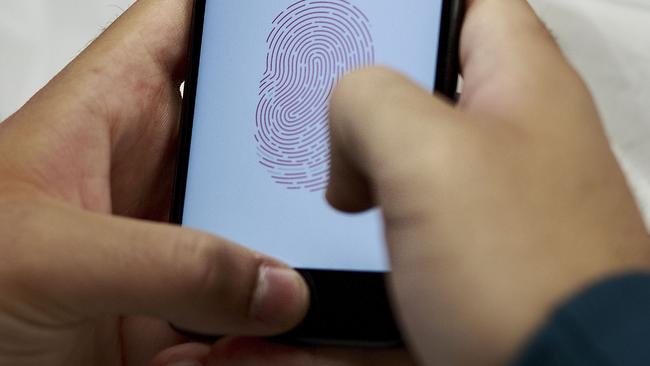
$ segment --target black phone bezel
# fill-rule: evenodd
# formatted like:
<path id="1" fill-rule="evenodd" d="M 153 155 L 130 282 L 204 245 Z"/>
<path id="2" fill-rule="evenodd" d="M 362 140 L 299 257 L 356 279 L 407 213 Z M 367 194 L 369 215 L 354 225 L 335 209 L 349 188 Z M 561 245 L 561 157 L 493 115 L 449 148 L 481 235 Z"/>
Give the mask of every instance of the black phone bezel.
<path id="1" fill-rule="evenodd" d="M 306 268 L 297 269 L 307 281 L 311 289 L 311 307 L 304 321 L 297 328 L 276 338 L 281 341 L 315 344 L 380 347 L 397 346 L 401 344 L 401 335 L 393 317 L 385 285 L 388 273 L 315 270 Z M 203 35 L 206 0 L 195 0 L 188 52 L 187 75 L 184 88 L 184 94 L 179 133 L 179 145 L 170 219 L 172 223 L 182 224 L 197 89 Z M 461 25 L 464 11 L 464 0 L 443 0 L 442 15 L 438 60 L 435 84 L 435 92 L 452 100 L 456 98 L 459 70 L 458 49 Z M 201 340 L 217 338 L 196 335 L 181 330 L 185 335 Z"/>

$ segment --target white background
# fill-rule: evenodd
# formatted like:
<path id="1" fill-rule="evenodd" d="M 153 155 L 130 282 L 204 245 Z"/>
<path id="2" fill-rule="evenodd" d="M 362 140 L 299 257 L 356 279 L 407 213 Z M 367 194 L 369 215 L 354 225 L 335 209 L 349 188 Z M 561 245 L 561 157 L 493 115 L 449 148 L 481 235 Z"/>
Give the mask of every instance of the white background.
<path id="1" fill-rule="evenodd" d="M 530 0 L 558 39 L 566 54 L 586 79 L 595 95 L 613 145 L 648 217 L 650 212 L 650 0 Z M 10 115 L 133 2 L 132 0 L 3 0 L 0 4 L 0 120 Z"/>

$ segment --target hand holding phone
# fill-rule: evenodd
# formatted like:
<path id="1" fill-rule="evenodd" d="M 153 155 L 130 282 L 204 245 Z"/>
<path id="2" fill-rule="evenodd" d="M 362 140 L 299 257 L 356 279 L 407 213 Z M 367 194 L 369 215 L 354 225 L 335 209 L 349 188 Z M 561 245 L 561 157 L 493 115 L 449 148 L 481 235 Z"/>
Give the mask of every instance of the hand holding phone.
<path id="1" fill-rule="evenodd" d="M 425 88 L 392 71 L 377 69 L 358 72 L 343 79 L 334 95 L 332 109 L 333 163 L 328 198 L 338 208 L 354 213 L 378 205 L 383 208 L 392 266 L 391 286 L 410 349 L 422 365 L 466 365 L 509 364 L 554 307 L 591 282 L 613 274 L 647 268 L 648 242 L 646 229 L 601 128 L 592 97 L 526 2 L 474 1 L 464 32 L 463 53 L 465 88 L 458 107 L 430 95 Z M 207 350 L 209 365 L 383 365 L 399 365 L 411 362 L 382 351 L 289 348 L 256 340 L 228 339 Z"/>
<path id="2" fill-rule="evenodd" d="M 363 214 L 344 214 L 332 208 L 324 198 L 330 171 L 330 151 L 328 105 L 332 91 L 343 76 L 352 71 L 378 64 L 387 65 L 406 73 L 431 93 L 435 90 L 451 98 L 455 96 L 457 79 L 457 39 L 461 15 L 460 0 L 416 0 L 397 4 L 388 0 L 301 0 L 265 1 L 198 0 L 195 6 L 194 32 L 181 131 L 181 146 L 172 220 L 186 226 L 221 235 L 263 253 L 279 258 L 300 271 L 310 285 L 312 296 L 310 310 L 303 324 L 281 338 L 292 341 L 323 344 L 382 346 L 400 345 L 401 341 L 386 293 L 384 279 L 390 268 L 385 246 L 381 213 L 378 209 Z"/>
<path id="3" fill-rule="evenodd" d="M 181 100 L 179 89 L 184 66 L 193 0 L 139 0 L 135 5 L 14 115 L 0 125 L 0 365 L 57 366 L 148 364 L 157 352 L 181 341 L 168 325 L 169 320 L 189 327 L 202 326 L 214 331 L 271 334 L 289 328 L 299 321 L 306 307 L 306 290 L 297 273 L 286 269 L 293 282 L 266 281 L 257 311 L 273 317 L 256 316 L 248 312 L 261 264 L 275 261 L 211 235 L 162 223 L 151 223 L 142 219 L 166 221 L 169 209 L 178 118 Z"/>

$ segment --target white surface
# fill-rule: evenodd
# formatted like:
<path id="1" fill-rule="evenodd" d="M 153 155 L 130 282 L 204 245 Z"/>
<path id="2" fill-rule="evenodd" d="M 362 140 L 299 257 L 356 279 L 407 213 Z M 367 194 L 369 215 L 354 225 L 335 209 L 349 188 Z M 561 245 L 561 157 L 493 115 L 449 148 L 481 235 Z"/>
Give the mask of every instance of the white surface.
<path id="1" fill-rule="evenodd" d="M 95 38 L 134 1 L 130 0 L 1 0 L 0 5 L 0 121 L 9 116 Z"/>
<path id="2" fill-rule="evenodd" d="M 650 223 L 650 0 L 530 0 L 533 5 L 552 30 L 567 55 L 587 81 L 596 98 L 613 145 Z M 31 95 L 78 53 L 124 10 L 131 4 L 134 0 L 5 0 L 0 3 L 0 121 L 14 112 Z"/>

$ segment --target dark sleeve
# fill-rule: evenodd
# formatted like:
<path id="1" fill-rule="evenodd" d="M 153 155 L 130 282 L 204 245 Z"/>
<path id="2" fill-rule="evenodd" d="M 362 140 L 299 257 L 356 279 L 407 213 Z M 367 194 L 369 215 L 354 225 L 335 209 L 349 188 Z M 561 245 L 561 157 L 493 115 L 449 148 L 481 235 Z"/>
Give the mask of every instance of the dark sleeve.
<path id="1" fill-rule="evenodd" d="M 642 274 L 634 274 L 607 280 L 587 290 L 556 311 L 549 321 L 528 346 L 520 357 L 514 362 L 512 366 L 569 366 L 578 365 L 601 366 L 650 366 L 650 275 Z"/>

